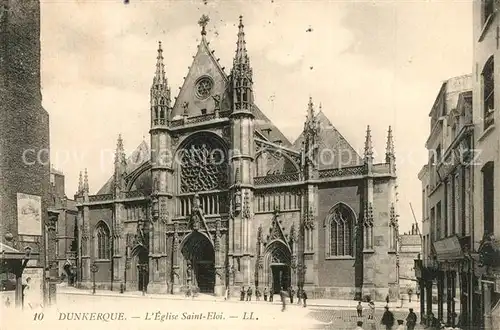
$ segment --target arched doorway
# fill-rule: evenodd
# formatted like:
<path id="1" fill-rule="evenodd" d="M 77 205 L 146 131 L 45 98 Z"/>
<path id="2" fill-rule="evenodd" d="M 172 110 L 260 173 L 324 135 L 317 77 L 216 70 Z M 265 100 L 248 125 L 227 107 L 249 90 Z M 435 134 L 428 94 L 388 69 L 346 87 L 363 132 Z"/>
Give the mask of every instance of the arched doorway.
<path id="1" fill-rule="evenodd" d="M 210 241 L 206 236 L 195 230 L 186 240 L 182 247 L 181 252 L 185 260 L 186 278 L 186 285 L 195 286 L 199 288 L 200 292 L 205 293 L 214 293 L 215 279 L 215 255 L 212 243 Z"/>
<path id="2" fill-rule="evenodd" d="M 137 273 L 136 271 L 137 277 L 137 289 L 140 291 L 146 291 L 149 280 L 149 263 L 148 250 L 141 245 L 136 245 L 131 252 L 132 257 L 135 257 L 137 261 L 136 263 Z"/>
<path id="3" fill-rule="evenodd" d="M 278 293 L 282 289 L 288 289 L 292 285 L 291 272 L 291 253 L 289 248 L 283 241 L 273 241 L 266 249 L 266 260 L 265 258 L 268 274 L 268 286 L 273 288 L 274 293 Z"/>

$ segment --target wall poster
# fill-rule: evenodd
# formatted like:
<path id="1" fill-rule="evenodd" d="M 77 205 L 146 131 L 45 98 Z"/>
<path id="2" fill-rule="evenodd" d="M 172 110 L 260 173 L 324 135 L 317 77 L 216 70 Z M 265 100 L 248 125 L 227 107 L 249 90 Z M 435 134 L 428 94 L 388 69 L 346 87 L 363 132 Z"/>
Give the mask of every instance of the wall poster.
<path id="1" fill-rule="evenodd" d="M 42 236 L 42 221 L 41 198 L 40 196 L 32 195 L 21 193 L 17 193 L 18 234 L 23 235 Z"/>

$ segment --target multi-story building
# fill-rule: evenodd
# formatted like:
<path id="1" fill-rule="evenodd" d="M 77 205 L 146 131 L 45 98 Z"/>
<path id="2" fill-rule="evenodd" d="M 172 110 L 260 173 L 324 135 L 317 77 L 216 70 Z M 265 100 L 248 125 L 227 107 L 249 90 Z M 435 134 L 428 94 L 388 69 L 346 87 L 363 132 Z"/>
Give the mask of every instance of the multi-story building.
<path id="1" fill-rule="evenodd" d="M 485 328 L 491 329 L 492 324 L 500 324 L 500 309 L 499 305 L 500 293 L 500 257 L 498 239 L 500 235 L 499 221 L 500 217 L 500 132 L 496 127 L 500 121 L 500 114 L 496 108 L 500 103 L 500 70 L 498 57 L 500 41 L 500 2 L 492 0 L 473 1 L 473 43 L 474 47 L 473 60 L 473 112 L 477 157 L 474 175 L 474 249 L 479 252 L 480 261 L 475 273 L 480 279 L 476 290 L 482 297 L 482 301 L 480 314 L 485 316 L 482 322 Z"/>
<path id="2" fill-rule="evenodd" d="M 472 183 L 474 157 L 473 152 L 472 95 L 472 75 L 467 75 L 449 79 L 443 83 L 429 115 L 431 119 L 430 134 L 426 144 L 429 154 L 429 160 L 419 174 L 422 185 L 423 259 L 416 264 L 420 285 L 421 297 L 421 315 L 425 318 L 432 313 L 444 323 L 457 323 L 459 315 L 462 324 L 477 321 L 473 317 L 473 305 L 476 301 L 473 295 L 473 262 L 470 255 L 472 244 L 472 224 L 473 214 Z M 433 309 L 433 301 L 438 303 Z"/>
<path id="3" fill-rule="evenodd" d="M 65 193 L 65 178 L 62 172 L 52 168 L 50 172 L 50 179 L 51 187 L 49 203 L 49 207 L 58 212 L 58 219 L 55 227 L 57 242 L 55 249 L 55 253 L 58 266 L 58 273 L 60 277 L 64 277 L 70 285 L 74 283 L 76 279 L 77 259 L 77 240 L 78 234 L 76 201 L 68 199 Z"/>
<path id="4" fill-rule="evenodd" d="M 46 242 L 53 242 L 46 238 L 54 234 L 53 226 L 56 215 L 50 216 L 48 211 L 50 183 L 49 144 L 49 115 L 43 107 L 40 83 L 40 0 L 1 0 L 0 5 L 0 169 L 0 206 L 1 274 L 5 281 L 12 279 L 16 287 L 16 306 L 22 305 L 22 282 L 30 279 L 29 293 L 33 304 L 42 303 L 48 292 L 54 293 L 55 285 L 49 288 L 45 286 L 47 274 L 53 276 L 51 245 L 47 246 Z"/>
<path id="5" fill-rule="evenodd" d="M 267 287 L 276 292 L 282 287 L 303 287 L 313 297 L 361 298 L 363 294 L 382 301 L 389 294 L 392 300 L 398 297 L 397 256 L 398 227 L 396 197 L 396 172 L 393 135 L 389 129 L 385 162 L 375 164 L 370 130 L 367 131 L 364 155 L 360 156 L 321 111 L 317 113 L 311 99 L 306 107 L 307 117 L 303 132 L 294 143 L 290 142 L 254 103 L 253 74 L 246 48 L 244 27 L 240 17 L 236 51 L 230 75 L 226 74 L 207 42 L 205 27 L 208 20 L 204 15 L 200 21 L 203 30 L 197 52 L 175 102 L 171 105 L 171 92 L 164 67 L 161 43 L 158 51 L 156 69 L 151 90 L 151 110 L 150 148 L 144 141 L 128 159 L 120 136 L 117 144 L 114 175 L 95 194 L 90 196 L 87 171 L 82 178 L 76 196 L 79 224 L 79 284 L 91 286 L 92 269 L 99 287 L 116 288 L 124 283 L 128 290 L 175 293 L 197 286 L 202 292 L 222 294 L 227 287 L 236 295 L 242 286 Z"/>
<path id="6" fill-rule="evenodd" d="M 410 230 L 399 235 L 399 284 L 401 289 L 401 293 L 411 299 L 411 296 L 415 296 L 420 293 L 414 269 L 416 259 L 421 257 L 422 249 L 422 238 L 417 224 L 413 224 L 411 230 Z"/>

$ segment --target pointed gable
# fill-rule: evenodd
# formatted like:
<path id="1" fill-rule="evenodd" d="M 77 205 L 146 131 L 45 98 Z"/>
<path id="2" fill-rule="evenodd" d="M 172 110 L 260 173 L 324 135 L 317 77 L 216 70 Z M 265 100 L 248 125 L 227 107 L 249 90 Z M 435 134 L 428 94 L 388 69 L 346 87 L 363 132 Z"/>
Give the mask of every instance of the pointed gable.
<path id="1" fill-rule="evenodd" d="M 320 125 L 319 138 L 319 169 L 327 169 L 344 167 L 362 165 L 362 159 L 356 151 L 342 135 L 332 124 L 321 110 L 316 116 L 317 119 Z M 303 132 L 293 144 L 293 147 L 298 150 L 300 149 L 304 140 Z"/>
<path id="2" fill-rule="evenodd" d="M 142 165 L 150 160 L 150 152 L 148 144 L 143 140 L 140 145 L 133 151 L 126 161 L 126 175 L 131 173 Z M 114 176 L 112 175 L 108 181 L 98 190 L 97 195 L 105 194 L 109 194 L 113 193 L 113 186 Z"/>
<path id="3" fill-rule="evenodd" d="M 227 96 L 228 78 L 210 49 L 207 41 L 203 35 L 199 47 L 173 107 L 172 115 L 172 119 L 176 119 L 183 116 L 185 112 L 185 104 L 187 104 L 187 115 L 190 117 L 201 115 L 204 108 L 208 114 L 214 112 L 215 104 L 213 96 L 219 95 L 222 101 L 221 108 L 222 111 L 227 110 Z M 200 89 L 196 88 L 200 85 Z"/>

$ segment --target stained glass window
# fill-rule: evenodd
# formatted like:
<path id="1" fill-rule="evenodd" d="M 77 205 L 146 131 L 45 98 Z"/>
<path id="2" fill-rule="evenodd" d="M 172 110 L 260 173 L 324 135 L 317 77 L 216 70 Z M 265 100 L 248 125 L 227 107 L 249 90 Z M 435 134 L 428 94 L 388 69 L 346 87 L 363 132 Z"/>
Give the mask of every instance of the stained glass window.
<path id="1" fill-rule="evenodd" d="M 330 213 L 329 229 L 330 251 L 330 256 L 353 256 L 353 228 L 355 220 L 354 215 L 350 209 L 344 204 L 338 204 Z"/>
<path id="2" fill-rule="evenodd" d="M 210 93 L 213 87 L 213 83 L 211 79 L 207 77 L 202 77 L 196 84 L 195 91 L 198 98 L 204 99 L 210 96 Z"/>
<path id="3" fill-rule="evenodd" d="M 110 258 L 110 254 L 109 243 L 110 235 L 109 230 L 105 224 L 101 222 L 96 228 L 96 233 L 95 237 L 96 241 L 96 245 L 97 259 L 108 259 Z"/>

